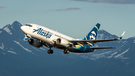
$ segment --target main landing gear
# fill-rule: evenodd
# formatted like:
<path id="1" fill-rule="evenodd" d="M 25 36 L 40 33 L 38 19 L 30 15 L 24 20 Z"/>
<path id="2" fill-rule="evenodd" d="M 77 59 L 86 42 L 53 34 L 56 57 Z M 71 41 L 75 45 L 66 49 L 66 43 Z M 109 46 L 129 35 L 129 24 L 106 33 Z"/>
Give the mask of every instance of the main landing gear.
<path id="1" fill-rule="evenodd" d="M 67 49 L 66 49 L 62 52 L 65 54 L 69 54 L 69 50 Z M 48 54 L 53 54 L 53 50 L 51 50 L 51 46 L 49 50 L 48 49 Z"/>
<path id="2" fill-rule="evenodd" d="M 48 49 L 48 54 L 53 54 L 53 50 L 51 50 L 51 46 L 49 50 Z"/>
<path id="3" fill-rule="evenodd" d="M 69 54 L 69 50 L 65 49 L 63 52 L 65 53 L 63 54 Z"/>

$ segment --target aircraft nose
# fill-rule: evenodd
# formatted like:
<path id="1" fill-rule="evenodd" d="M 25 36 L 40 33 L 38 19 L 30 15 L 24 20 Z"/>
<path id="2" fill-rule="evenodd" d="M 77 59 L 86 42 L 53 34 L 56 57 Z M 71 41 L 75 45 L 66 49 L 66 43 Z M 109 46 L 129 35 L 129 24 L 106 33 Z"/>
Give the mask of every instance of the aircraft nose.
<path id="1" fill-rule="evenodd" d="M 21 29 L 24 33 L 24 26 L 21 26 Z"/>

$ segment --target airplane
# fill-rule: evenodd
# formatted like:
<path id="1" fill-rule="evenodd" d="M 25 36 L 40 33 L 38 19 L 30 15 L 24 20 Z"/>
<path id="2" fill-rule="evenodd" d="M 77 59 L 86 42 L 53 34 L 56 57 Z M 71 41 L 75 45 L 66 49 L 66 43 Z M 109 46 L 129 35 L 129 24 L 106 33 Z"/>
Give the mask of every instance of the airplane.
<path id="1" fill-rule="evenodd" d="M 100 42 L 105 42 L 110 41 L 121 40 L 123 37 L 125 33 L 125 30 L 119 38 L 111 39 L 96 40 L 97 34 L 99 30 L 100 26 L 100 25 L 98 22 L 94 27 L 84 38 L 80 39 L 75 39 L 71 37 L 65 35 L 56 31 L 50 29 L 46 27 L 41 26 L 36 24 L 30 24 L 32 23 L 21 26 L 21 29 L 25 35 L 24 41 L 28 41 L 30 45 L 31 45 L 38 48 L 42 47 L 43 45 L 49 48 L 48 53 L 49 54 L 53 54 L 53 50 L 51 49 L 52 47 L 64 50 L 64 54 L 69 54 L 69 52 L 78 53 L 88 53 L 93 52 L 98 49 L 113 49 L 117 47 L 94 47 L 94 44 Z"/>

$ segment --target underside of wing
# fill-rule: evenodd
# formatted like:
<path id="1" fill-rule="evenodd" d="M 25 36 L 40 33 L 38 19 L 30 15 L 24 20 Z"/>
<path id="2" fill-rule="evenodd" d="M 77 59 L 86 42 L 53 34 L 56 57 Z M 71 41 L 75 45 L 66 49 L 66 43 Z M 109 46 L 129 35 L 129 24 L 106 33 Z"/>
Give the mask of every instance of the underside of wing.
<path id="1" fill-rule="evenodd" d="M 117 39 L 111 39 L 99 40 L 70 40 L 68 41 L 75 44 L 79 43 L 82 44 L 86 44 L 90 43 L 94 44 L 92 43 L 103 42 L 111 41 L 120 40 L 120 38 L 115 38 Z"/>
<path id="2" fill-rule="evenodd" d="M 94 50 L 97 49 L 115 49 L 117 47 L 89 47 Z"/>

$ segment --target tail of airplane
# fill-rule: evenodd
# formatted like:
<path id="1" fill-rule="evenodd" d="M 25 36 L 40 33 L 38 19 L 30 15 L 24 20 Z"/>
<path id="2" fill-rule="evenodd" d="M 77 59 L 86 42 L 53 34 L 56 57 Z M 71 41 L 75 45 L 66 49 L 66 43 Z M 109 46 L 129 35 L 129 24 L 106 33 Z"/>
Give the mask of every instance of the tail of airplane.
<path id="1" fill-rule="evenodd" d="M 83 40 L 95 40 L 97 36 L 97 32 L 99 31 L 100 25 L 98 22 L 94 27 L 86 36 L 86 38 L 85 36 Z"/>

